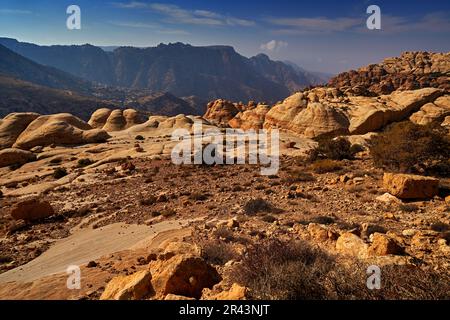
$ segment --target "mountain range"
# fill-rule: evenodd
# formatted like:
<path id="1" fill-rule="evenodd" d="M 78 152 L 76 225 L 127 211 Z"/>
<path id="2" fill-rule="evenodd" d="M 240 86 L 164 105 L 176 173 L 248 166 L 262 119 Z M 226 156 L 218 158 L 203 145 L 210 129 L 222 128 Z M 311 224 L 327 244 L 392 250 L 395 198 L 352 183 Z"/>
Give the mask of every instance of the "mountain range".
<path id="1" fill-rule="evenodd" d="M 293 92 L 309 86 L 325 83 L 327 79 L 287 63 L 272 60 L 266 55 L 262 54 L 249 58 L 242 56 L 229 46 L 212 46 L 198 47 L 180 43 L 164 44 L 148 48 L 120 47 L 107 50 L 89 44 L 65 46 L 60 45 L 44 46 L 22 42 L 8 38 L 0 38 L 0 43 L 18 54 L 42 65 L 55 68 L 87 81 L 103 85 L 134 89 L 146 89 L 153 93 L 168 92 L 176 96 L 195 96 L 207 100 L 222 98 L 237 101 L 251 100 L 273 102 L 283 99 Z"/>

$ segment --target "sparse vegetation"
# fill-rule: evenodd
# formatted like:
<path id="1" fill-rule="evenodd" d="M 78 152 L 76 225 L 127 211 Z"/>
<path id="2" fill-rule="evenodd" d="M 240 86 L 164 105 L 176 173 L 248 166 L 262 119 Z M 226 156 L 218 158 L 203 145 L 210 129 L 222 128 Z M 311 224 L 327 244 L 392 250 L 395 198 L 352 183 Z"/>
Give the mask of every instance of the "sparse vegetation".
<path id="1" fill-rule="evenodd" d="M 378 136 L 373 138 L 370 147 L 370 152 L 373 158 L 373 161 L 376 166 L 398 172 L 411 173 L 422 173 L 430 175 L 443 176 L 450 176 L 450 138 L 443 127 L 436 125 L 421 126 L 408 121 L 393 124 Z"/>
<path id="2" fill-rule="evenodd" d="M 342 165 L 341 162 L 333 160 L 327 159 L 321 159 L 323 160 L 318 160 L 311 164 L 311 169 L 316 173 L 321 174 L 325 173 L 338 171 L 342 169 Z"/>
<path id="3" fill-rule="evenodd" d="M 232 244 L 219 240 L 204 240 L 199 243 L 201 250 L 201 256 L 209 263 L 216 265 L 223 265 L 230 260 L 235 259 L 237 255 L 234 249 Z"/>
<path id="4" fill-rule="evenodd" d="M 55 168 L 53 174 L 53 178 L 58 179 L 59 179 L 67 175 L 68 174 L 66 169 L 62 167 L 57 167 L 59 168 Z"/>
<path id="5" fill-rule="evenodd" d="M 366 273 L 367 266 L 355 260 L 350 268 L 345 267 L 337 262 L 335 257 L 302 241 L 284 241 L 277 239 L 267 239 L 252 245 L 243 259 L 241 264 L 237 265 L 231 273 L 232 280 L 250 288 L 253 299 L 299 299 L 303 300 L 308 299 L 373 299 L 377 300 L 394 299 L 449 299 L 450 281 L 448 274 L 431 271 L 426 272 L 416 267 L 408 266 L 389 265 L 382 268 L 383 275 L 382 288 L 378 290 L 369 290 L 366 285 L 367 278 Z"/>
<path id="6" fill-rule="evenodd" d="M 250 215 L 254 215 L 260 213 L 265 213 L 270 212 L 274 209 L 273 208 L 272 204 L 265 200 L 261 198 L 256 198 L 258 199 L 252 199 L 247 202 L 244 206 L 244 210 L 245 214 Z"/>
<path id="7" fill-rule="evenodd" d="M 77 163 L 77 167 L 80 168 L 82 168 L 90 165 L 94 163 L 91 159 L 87 158 L 82 158 L 84 159 L 79 159 Z"/>

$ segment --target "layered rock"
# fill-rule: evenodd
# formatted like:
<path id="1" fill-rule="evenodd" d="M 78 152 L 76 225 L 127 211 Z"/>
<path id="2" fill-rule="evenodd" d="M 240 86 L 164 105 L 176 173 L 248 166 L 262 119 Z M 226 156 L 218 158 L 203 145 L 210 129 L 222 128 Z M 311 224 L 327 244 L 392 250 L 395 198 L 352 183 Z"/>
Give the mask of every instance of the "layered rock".
<path id="1" fill-rule="evenodd" d="M 224 126 L 228 126 L 228 122 L 236 116 L 241 110 L 237 106 L 237 104 L 233 104 L 231 101 L 225 100 L 220 99 L 215 101 L 208 103 L 207 107 L 207 111 L 203 117 L 207 120 L 217 125 Z"/>
<path id="2" fill-rule="evenodd" d="M 267 105 L 259 105 L 253 109 L 246 110 L 237 114 L 237 115 L 227 123 L 233 128 L 239 128 L 243 130 L 248 130 L 253 129 L 257 130 L 262 128 L 265 121 L 265 117 L 271 108 Z"/>
<path id="3" fill-rule="evenodd" d="M 105 124 L 112 111 L 111 109 L 107 108 L 102 108 L 97 110 L 92 114 L 88 123 L 92 128 L 97 129 L 95 128 L 102 129 Z"/>
<path id="4" fill-rule="evenodd" d="M 286 130 L 313 138 L 325 135 L 338 135 L 342 134 L 361 135 L 381 129 L 389 123 L 406 119 L 412 114 L 428 103 L 437 103 L 441 106 L 445 106 L 447 102 L 446 96 L 439 98 L 444 92 L 438 89 L 431 88 L 409 91 L 397 91 L 391 94 L 378 97 L 348 96 L 344 95 L 337 89 L 316 88 L 312 90 L 295 94 L 279 104 L 274 106 L 266 115 L 264 129 L 277 128 Z"/>
<path id="5" fill-rule="evenodd" d="M 11 113 L 4 118 L 0 120 L 0 149 L 9 148 L 14 144 L 18 137 L 27 127 L 32 121 L 33 121 L 40 116 L 36 113 Z"/>
<path id="6" fill-rule="evenodd" d="M 27 150 L 36 146 L 61 145 L 72 145 L 104 142 L 110 137 L 105 131 L 97 129 L 93 129 L 86 123 L 80 119 L 70 114 L 64 113 L 53 115 L 41 116 L 34 120 L 20 135 L 15 142 L 14 147 Z"/>
<path id="7" fill-rule="evenodd" d="M 440 122 L 442 123 L 447 116 L 450 116 L 450 95 L 446 95 L 438 98 L 432 103 L 428 103 L 421 107 L 419 111 L 411 115 L 410 120 L 415 123 L 421 125 L 427 125 L 434 122 Z"/>
<path id="8" fill-rule="evenodd" d="M 36 155 L 32 152 L 14 148 L 8 148 L 6 149 L 0 150 L 0 168 L 12 165 L 22 165 L 28 162 L 32 161 L 36 159 Z"/>
<path id="9" fill-rule="evenodd" d="M 363 95 L 374 95 L 388 94 L 396 90 L 413 90 L 428 87 L 440 88 L 446 90 L 450 89 L 449 75 L 450 69 L 450 53 L 407 52 L 405 52 L 400 57 L 388 58 L 378 64 L 373 64 L 359 69 L 346 72 L 340 74 L 329 81 L 329 85 L 340 89 L 350 94 Z"/>

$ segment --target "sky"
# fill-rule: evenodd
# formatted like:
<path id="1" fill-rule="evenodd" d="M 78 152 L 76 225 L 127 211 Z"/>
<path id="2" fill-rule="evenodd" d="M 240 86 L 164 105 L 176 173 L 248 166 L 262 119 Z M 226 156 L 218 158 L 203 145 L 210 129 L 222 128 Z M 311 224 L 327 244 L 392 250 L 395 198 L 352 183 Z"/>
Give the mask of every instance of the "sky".
<path id="1" fill-rule="evenodd" d="M 144 47 L 155 46 L 160 43 L 181 42 L 199 46 L 212 45 L 231 45 L 241 54 L 248 57 L 263 53 L 276 60 L 291 61 L 308 70 L 330 73 L 337 73 L 378 62 L 387 57 L 397 56 L 404 51 L 417 51 L 450 52 L 450 0 L 397 0 L 393 1 L 351 0 L 343 1 L 257 0 L 173 0 L 137 1 L 115 0 L 106 1 L 94 0 L 20 0 L 0 0 L 0 36 L 43 45 L 62 44 L 91 44 L 101 46 L 133 46 Z M 78 5 L 81 10 L 81 30 L 67 30 L 66 21 L 69 16 L 66 12 L 68 5 Z M 370 15 L 366 12 L 369 5 L 377 5 L 381 11 L 381 30 L 369 30 L 365 24 Z"/>

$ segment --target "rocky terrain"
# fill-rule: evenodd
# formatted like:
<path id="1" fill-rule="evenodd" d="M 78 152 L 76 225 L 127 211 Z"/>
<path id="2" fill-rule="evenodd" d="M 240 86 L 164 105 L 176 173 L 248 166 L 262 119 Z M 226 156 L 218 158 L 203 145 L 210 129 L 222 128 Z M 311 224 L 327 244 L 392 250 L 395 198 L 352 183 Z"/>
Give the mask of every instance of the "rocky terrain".
<path id="1" fill-rule="evenodd" d="M 302 90 L 273 105 L 254 101 L 243 103 L 222 99 L 209 102 L 203 115 L 155 116 L 135 109 L 99 108 L 85 121 L 71 114 L 13 113 L 0 120 L 0 299 L 154 299 L 177 300 L 306 299 L 450 299 L 450 102 L 448 88 L 423 86 L 415 90 L 399 90 L 376 96 L 356 95 L 355 91 L 326 87 Z M 280 168 L 277 174 L 261 175 L 261 164 L 209 165 L 205 163 L 174 165 L 170 153 L 179 141 L 172 140 L 171 133 L 176 129 L 185 129 L 205 147 L 212 141 L 193 132 L 195 120 L 201 122 L 204 129 L 280 130 Z M 373 291 L 366 286 L 369 266 L 380 268 L 381 288 Z M 80 267 L 80 288 L 68 288 L 69 268 Z"/>
<path id="2" fill-rule="evenodd" d="M 344 91 L 348 90 L 353 93 L 359 95 L 378 96 L 376 95 L 388 94 L 396 90 L 412 90 L 427 87 L 433 87 L 448 90 L 450 85 L 449 64 L 449 53 L 409 52 L 405 52 L 399 57 L 388 58 L 378 64 L 374 64 L 355 70 L 348 71 L 338 75 L 329 81 L 330 87 L 338 88 Z"/>

